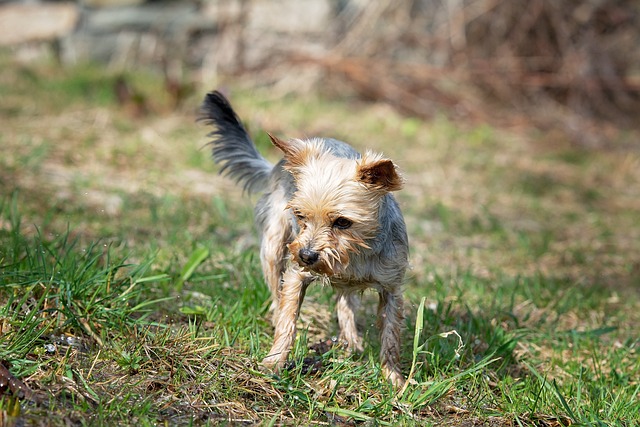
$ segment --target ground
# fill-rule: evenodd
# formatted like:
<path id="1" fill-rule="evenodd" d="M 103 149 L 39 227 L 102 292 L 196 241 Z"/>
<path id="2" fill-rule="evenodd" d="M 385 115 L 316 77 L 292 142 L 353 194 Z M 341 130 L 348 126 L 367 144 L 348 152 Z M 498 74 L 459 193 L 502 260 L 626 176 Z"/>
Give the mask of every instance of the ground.
<path id="1" fill-rule="evenodd" d="M 528 127 L 506 129 L 451 121 L 443 115 L 427 122 L 402 115 L 385 105 L 364 103 L 353 99 L 329 100 L 317 95 L 277 97 L 268 90 L 235 85 L 228 93 L 263 153 L 274 162 L 279 155 L 269 144 L 265 130 L 282 137 L 329 136 L 383 152 L 399 165 L 407 184 L 398 195 L 409 229 L 412 267 L 407 276 L 406 328 L 403 361 L 409 385 L 398 394 L 380 377 L 375 329 L 375 297 L 367 293 L 361 316 L 366 345 L 364 354 L 352 356 L 326 342 L 337 333 L 330 288 L 312 287 L 302 311 L 299 336 L 289 369 L 276 376 L 258 367 L 270 344 L 269 296 L 261 275 L 252 220 L 252 198 L 218 175 L 208 152 L 205 126 L 196 122 L 198 104 L 208 88 L 201 88 L 176 109 L 162 87 L 161 78 L 140 71 L 123 76 L 139 95 L 119 102 L 114 92 L 121 77 L 93 65 L 63 69 L 51 63 L 20 65 L 4 54 L 0 79 L 0 212 L 0 358 L 8 373 L 0 374 L 0 416 L 5 424 L 63 425 L 156 424 L 406 424 L 474 426 L 635 425 L 640 422 L 640 364 L 638 354 L 640 319 L 640 148 L 631 146 L 601 150 L 582 148 Z"/>

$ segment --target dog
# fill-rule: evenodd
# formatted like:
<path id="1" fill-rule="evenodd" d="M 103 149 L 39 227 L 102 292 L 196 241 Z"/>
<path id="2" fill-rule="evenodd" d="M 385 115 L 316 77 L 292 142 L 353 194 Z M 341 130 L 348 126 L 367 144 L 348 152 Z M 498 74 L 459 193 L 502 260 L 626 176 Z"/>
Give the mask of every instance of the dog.
<path id="1" fill-rule="evenodd" d="M 272 294 L 274 340 L 271 349 L 261 364 L 276 371 L 284 365 L 294 342 L 296 331 L 296 324 L 307 287 L 314 282 L 330 283 L 337 295 L 337 316 L 340 329 L 339 339 L 352 351 L 364 351 L 357 329 L 355 315 L 363 290 L 371 288 L 379 293 L 378 318 L 381 344 L 380 358 L 383 375 L 397 387 L 404 384 L 400 361 L 401 334 L 403 329 L 403 306 L 402 285 L 408 262 L 408 239 L 404 219 L 396 199 L 391 193 L 401 189 L 403 180 L 395 164 L 381 155 L 368 151 L 362 155 L 345 142 L 330 138 L 294 139 L 284 140 L 269 134 L 271 141 L 283 154 L 283 159 L 274 166 L 261 155 L 225 96 L 216 90 L 205 95 L 199 119 L 215 129 L 208 134 L 214 161 L 221 166 L 220 173 L 233 179 L 249 193 L 262 193 L 255 208 L 255 220 L 261 236 L 260 258 L 265 280 Z"/>

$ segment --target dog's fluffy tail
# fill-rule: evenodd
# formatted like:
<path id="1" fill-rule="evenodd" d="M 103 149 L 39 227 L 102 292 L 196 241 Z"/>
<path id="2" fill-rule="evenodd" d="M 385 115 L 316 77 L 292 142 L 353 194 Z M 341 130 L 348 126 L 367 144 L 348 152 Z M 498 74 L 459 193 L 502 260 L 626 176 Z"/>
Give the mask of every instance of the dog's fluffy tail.
<path id="1" fill-rule="evenodd" d="M 244 190 L 251 193 L 263 191 L 268 181 L 268 177 L 273 167 L 259 152 L 239 118 L 224 95 L 216 90 L 207 94 L 201 107 L 199 120 L 216 128 L 207 135 L 211 138 L 212 152 L 214 161 L 222 166 L 220 172 L 230 177 L 243 186 Z"/>

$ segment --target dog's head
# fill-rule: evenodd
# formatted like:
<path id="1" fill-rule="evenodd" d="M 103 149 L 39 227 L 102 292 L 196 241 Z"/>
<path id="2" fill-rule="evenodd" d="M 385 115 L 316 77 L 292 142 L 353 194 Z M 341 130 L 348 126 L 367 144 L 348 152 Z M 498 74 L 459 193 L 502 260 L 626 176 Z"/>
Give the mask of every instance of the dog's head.
<path id="1" fill-rule="evenodd" d="M 368 247 L 370 242 L 379 234 L 379 211 L 381 199 L 389 192 L 399 190 L 403 181 L 392 161 L 384 158 L 380 155 L 368 152 L 361 159 L 350 159 L 334 156 L 321 139 L 303 141 L 295 139 L 284 141 L 270 135 L 274 145 L 283 151 L 286 162 L 285 167 L 293 176 L 297 189 L 288 206 L 297 219 L 300 231 L 294 241 L 288 246 L 293 259 L 305 270 L 329 276 L 341 275 L 349 264 L 350 255 Z"/>

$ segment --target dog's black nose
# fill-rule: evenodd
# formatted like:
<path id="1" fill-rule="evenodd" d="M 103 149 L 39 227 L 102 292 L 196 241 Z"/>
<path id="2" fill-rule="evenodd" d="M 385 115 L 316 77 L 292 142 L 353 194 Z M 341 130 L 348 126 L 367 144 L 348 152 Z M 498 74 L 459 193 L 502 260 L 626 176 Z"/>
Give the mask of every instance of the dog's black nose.
<path id="1" fill-rule="evenodd" d="M 311 250 L 307 248 L 303 248 L 299 251 L 298 255 L 300 259 L 303 263 L 307 265 L 311 265 L 315 263 L 318 259 L 319 257 L 319 253 Z"/>

